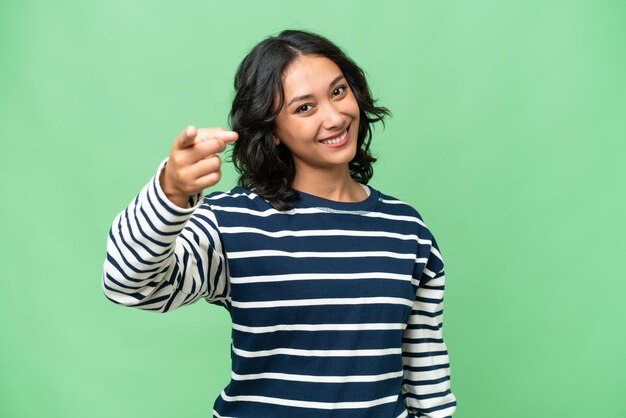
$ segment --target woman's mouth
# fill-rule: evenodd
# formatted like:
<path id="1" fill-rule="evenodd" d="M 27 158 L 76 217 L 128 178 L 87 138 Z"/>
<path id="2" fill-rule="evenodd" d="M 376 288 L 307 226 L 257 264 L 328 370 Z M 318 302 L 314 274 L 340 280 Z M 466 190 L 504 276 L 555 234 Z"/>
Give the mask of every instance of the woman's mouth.
<path id="1" fill-rule="evenodd" d="M 350 124 L 343 133 L 337 137 L 330 139 L 319 141 L 321 143 L 329 147 L 336 148 L 340 147 L 346 144 L 349 140 Z"/>

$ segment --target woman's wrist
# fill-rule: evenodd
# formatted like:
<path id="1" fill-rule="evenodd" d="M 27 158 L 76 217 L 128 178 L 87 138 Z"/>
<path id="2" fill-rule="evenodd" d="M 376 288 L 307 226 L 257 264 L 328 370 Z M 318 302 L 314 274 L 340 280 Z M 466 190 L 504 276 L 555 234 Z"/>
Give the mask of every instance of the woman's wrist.
<path id="1" fill-rule="evenodd" d="M 168 187 L 164 176 L 166 167 L 164 166 L 160 173 L 159 182 L 161 189 L 169 201 L 175 205 L 181 208 L 187 208 L 188 206 L 190 196 L 184 196 L 178 193 L 170 191 Z"/>

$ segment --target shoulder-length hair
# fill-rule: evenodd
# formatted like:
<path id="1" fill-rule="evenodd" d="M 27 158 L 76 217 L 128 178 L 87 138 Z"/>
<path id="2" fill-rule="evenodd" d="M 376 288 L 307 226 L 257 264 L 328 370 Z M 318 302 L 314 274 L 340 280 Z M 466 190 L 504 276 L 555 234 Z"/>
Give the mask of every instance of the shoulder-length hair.
<path id="1" fill-rule="evenodd" d="M 247 188 L 265 199 L 278 210 L 289 210 L 292 206 L 287 202 L 298 197 L 298 192 L 291 187 L 295 174 L 295 165 L 290 152 L 282 143 L 274 145 L 275 121 L 284 104 L 282 77 L 288 66 L 299 57 L 305 55 L 323 56 L 331 60 L 339 67 L 355 97 L 360 110 L 360 120 L 357 138 L 357 153 L 348 166 L 352 178 L 366 185 L 373 175 L 372 164 L 377 160 L 370 154 L 371 124 L 381 121 L 384 127 L 384 117 L 392 114 L 387 108 L 376 106 L 365 77 L 364 71 L 335 45 L 327 39 L 317 34 L 296 30 L 284 30 L 277 36 L 267 38 L 255 46 L 239 65 L 234 81 L 235 93 L 229 117 L 230 128 L 239 134 L 232 151 L 232 161 L 239 175 L 238 185 Z M 274 101 L 277 95 L 279 100 L 277 108 Z"/>

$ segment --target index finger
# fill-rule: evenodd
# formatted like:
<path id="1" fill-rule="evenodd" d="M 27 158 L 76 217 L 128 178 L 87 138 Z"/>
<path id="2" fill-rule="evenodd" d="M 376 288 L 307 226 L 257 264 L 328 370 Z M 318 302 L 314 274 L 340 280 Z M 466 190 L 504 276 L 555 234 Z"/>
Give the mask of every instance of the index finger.
<path id="1" fill-rule="evenodd" d="M 219 139 L 225 143 L 233 142 L 237 140 L 238 138 L 238 133 L 235 131 L 219 131 L 221 132 L 216 132 L 215 131 L 214 136 Z"/>

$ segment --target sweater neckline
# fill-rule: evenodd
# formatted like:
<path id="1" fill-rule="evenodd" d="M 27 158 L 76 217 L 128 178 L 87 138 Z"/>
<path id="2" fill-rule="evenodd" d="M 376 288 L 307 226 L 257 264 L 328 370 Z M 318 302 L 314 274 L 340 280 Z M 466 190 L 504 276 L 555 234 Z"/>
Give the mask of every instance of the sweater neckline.
<path id="1" fill-rule="evenodd" d="M 378 205 L 380 193 L 370 186 L 363 185 L 364 187 L 369 188 L 369 194 L 366 199 L 358 202 L 344 202 L 332 200 L 324 198 L 297 190 L 299 197 L 289 202 L 298 207 L 319 207 L 345 211 L 371 211 Z"/>

